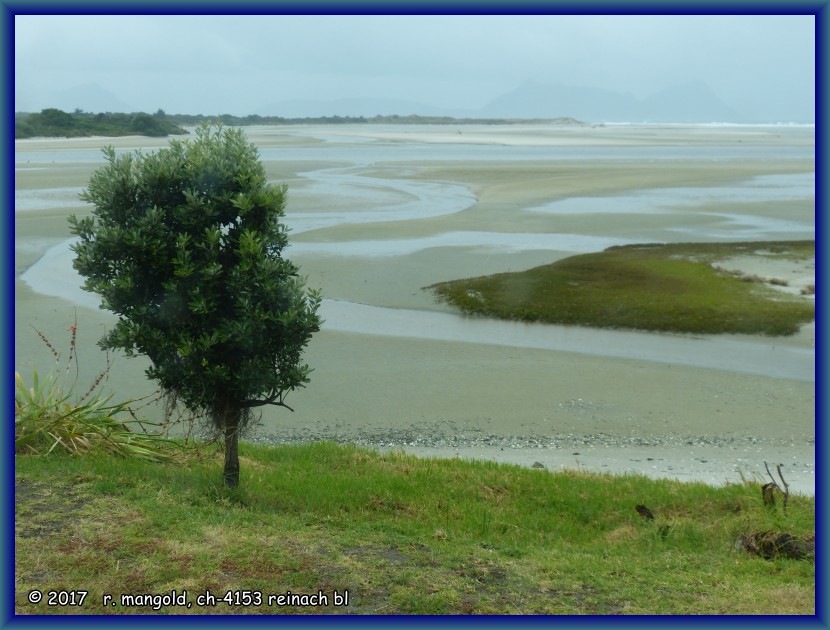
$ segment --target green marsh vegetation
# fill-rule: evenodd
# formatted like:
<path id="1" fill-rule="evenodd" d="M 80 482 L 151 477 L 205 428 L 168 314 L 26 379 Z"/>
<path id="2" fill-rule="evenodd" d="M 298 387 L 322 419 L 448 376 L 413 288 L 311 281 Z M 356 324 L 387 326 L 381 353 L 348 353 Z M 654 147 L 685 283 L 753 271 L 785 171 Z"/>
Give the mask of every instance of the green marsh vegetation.
<path id="1" fill-rule="evenodd" d="M 789 295 L 766 285 L 764 278 L 730 274 L 718 268 L 718 262 L 734 256 L 750 255 L 761 249 L 764 256 L 798 259 L 807 259 L 815 255 L 815 241 L 791 242 L 650 244 L 613 247 L 601 252 L 569 257 L 550 264 L 524 271 L 442 282 L 430 287 L 438 297 L 465 313 L 505 319 L 597 327 L 708 334 L 729 333 L 788 335 L 796 333 L 800 325 L 814 320 L 814 302 L 797 295 Z"/>

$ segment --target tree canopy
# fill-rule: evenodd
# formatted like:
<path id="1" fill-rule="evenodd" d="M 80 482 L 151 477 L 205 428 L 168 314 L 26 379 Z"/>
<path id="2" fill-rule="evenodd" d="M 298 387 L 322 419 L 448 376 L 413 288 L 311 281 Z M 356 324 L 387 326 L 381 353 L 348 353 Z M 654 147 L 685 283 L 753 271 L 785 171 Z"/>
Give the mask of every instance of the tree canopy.
<path id="1" fill-rule="evenodd" d="M 35 137 L 79 137 L 96 135 L 109 136 L 140 135 L 154 137 L 162 137 L 170 135 L 185 135 L 189 132 L 163 115 L 151 115 L 144 113 L 88 113 L 76 109 L 72 114 L 53 108 L 49 108 L 37 113 L 15 115 L 15 139 Z"/>
<path id="2" fill-rule="evenodd" d="M 301 361 L 303 349 L 319 326 L 320 293 L 306 289 L 297 266 L 282 255 L 288 240 L 283 218 L 287 187 L 268 183 L 257 150 L 241 130 L 201 125 L 194 140 L 174 140 L 160 152 L 117 155 L 112 146 L 104 149 L 107 164 L 93 174 L 81 198 L 95 206 L 90 217 L 69 219 L 72 232 L 79 236 L 74 267 L 85 277 L 84 288 L 102 296 L 102 307 L 113 311 L 120 319 L 100 342 L 102 348 L 124 350 L 128 356 L 147 355 L 152 363 L 147 375 L 190 408 L 208 413 L 226 439 L 225 483 L 238 484 L 238 459 L 226 449 L 236 449 L 236 440 L 253 408 L 268 404 L 286 407 L 285 394 L 308 383 L 310 368 Z"/>

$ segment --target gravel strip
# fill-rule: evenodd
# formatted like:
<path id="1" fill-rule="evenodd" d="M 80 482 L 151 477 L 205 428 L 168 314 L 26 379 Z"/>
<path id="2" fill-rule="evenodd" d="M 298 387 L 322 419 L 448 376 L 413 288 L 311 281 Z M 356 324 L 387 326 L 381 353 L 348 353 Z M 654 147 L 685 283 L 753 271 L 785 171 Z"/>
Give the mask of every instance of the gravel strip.
<path id="1" fill-rule="evenodd" d="M 814 447 L 814 438 L 793 439 L 783 443 L 779 440 L 754 436 L 719 436 L 670 434 L 654 435 L 621 436 L 604 433 L 543 435 L 500 435 L 469 428 L 453 430 L 452 423 L 443 423 L 450 426 L 422 428 L 380 430 L 354 429 L 347 431 L 329 428 L 295 429 L 276 432 L 257 430 L 245 438 L 251 442 L 263 444 L 293 444 L 318 441 L 331 441 L 337 443 L 348 443 L 370 447 L 474 448 L 552 448 L 559 449 L 584 447 L 635 448 L 713 447 L 734 449 L 755 446 Z"/>

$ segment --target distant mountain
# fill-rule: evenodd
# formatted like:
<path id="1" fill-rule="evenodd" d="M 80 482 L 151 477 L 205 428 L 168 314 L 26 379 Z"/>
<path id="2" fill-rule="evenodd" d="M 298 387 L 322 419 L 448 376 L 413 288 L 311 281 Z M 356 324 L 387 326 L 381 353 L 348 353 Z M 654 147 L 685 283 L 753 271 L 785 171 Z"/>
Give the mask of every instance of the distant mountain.
<path id="1" fill-rule="evenodd" d="M 70 112 L 80 109 L 85 112 L 97 113 L 108 112 L 129 113 L 138 112 L 136 108 L 118 98 L 111 92 L 95 83 L 91 83 L 59 91 L 53 92 L 48 99 L 50 107 Z"/>
<path id="2" fill-rule="evenodd" d="M 477 112 L 485 117 L 553 118 L 567 116 L 591 122 L 609 120 L 608 113 L 617 112 L 620 117 L 616 120 L 629 120 L 637 113 L 638 101 L 634 96 L 599 88 L 572 86 L 557 84 L 548 85 L 532 81 L 527 81 L 514 90 L 497 98 Z"/>
<path id="3" fill-rule="evenodd" d="M 494 100 L 479 111 L 481 116 L 494 117 L 551 118 L 566 116 L 591 122 L 738 122 L 741 117 L 727 106 L 703 82 L 693 82 L 666 88 L 645 99 L 638 99 L 634 95 L 605 89 L 557 84 L 544 84 L 529 80 L 512 91 Z"/>
<path id="4" fill-rule="evenodd" d="M 458 118 L 515 119 L 553 119 L 567 117 L 589 122 L 742 122 L 742 117 L 722 102 L 704 82 L 691 82 L 666 88 L 644 99 L 639 99 L 630 93 L 598 88 L 527 81 L 514 90 L 499 97 L 478 110 L 462 110 L 438 107 L 412 101 L 383 98 L 350 98 L 326 101 L 318 100 L 288 100 L 274 103 L 258 109 L 255 113 L 262 116 L 280 116 L 290 118 L 334 116 L 370 117 L 381 115 L 451 116 Z"/>
<path id="5" fill-rule="evenodd" d="M 696 81 L 666 88 L 647 98 L 642 103 L 643 113 L 646 120 L 657 122 L 744 122 L 739 114 L 723 103 L 711 89 L 704 82 Z"/>
<path id="6" fill-rule="evenodd" d="M 370 117 L 381 115 L 393 115 L 406 116 L 415 114 L 423 116 L 443 116 L 459 114 L 448 109 L 432 106 L 417 102 L 398 99 L 384 98 L 345 98 L 333 100 L 289 100 L 272 103 L 259 109 L 253 113 L 263 116 L 280 116 L 288 118 L 311 118 L 331 116 Z M 470 111 L 465 113 L 470 116 Z"/>
<path id="7" fill-rule="evenodd" d="M 469 118 L 474 119 L 546 119 L 571 118 L 591 123 L 604 122 L 704 123 L 709 122 L 764 122 L 759 115 L 754 117 L 732 110 L 704 82 L 694 81 L 667 87 L 646 98 L 641 99 L 628 92 L 622 92 L 601 88 L 527 81 L 515 89 L 495 99 L 480 109 L 446 108 L 403 99 L 385 98 L 347 98 L 332 100 L 288 100 L 276 102 L 248 111 L 243 115 L 276 116 L 286 118 L 405 116 Z M 70 112 L 80 109 L 85 112 L 113 112 L 132 113 L 138 110 L 98 84 L 91 83 L 52 93 L 48 106 Z"/>

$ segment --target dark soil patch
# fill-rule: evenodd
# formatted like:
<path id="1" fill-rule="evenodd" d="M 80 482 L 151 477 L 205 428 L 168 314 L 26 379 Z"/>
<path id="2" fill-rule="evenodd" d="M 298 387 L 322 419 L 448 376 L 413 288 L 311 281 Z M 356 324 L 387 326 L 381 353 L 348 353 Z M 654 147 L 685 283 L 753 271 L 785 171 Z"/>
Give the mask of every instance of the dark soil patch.
<path id="1" fill-rule="evenodd" d="M 56 484 L 50 485 L 16 477 L 15 482 L 15 525 L 16 535 L 26 539 L 63 532 L 76 521 L 75 517 L 92 503 L 88 498 L 79 496 L 70 488 Z"/>

